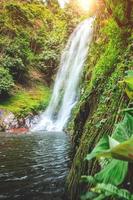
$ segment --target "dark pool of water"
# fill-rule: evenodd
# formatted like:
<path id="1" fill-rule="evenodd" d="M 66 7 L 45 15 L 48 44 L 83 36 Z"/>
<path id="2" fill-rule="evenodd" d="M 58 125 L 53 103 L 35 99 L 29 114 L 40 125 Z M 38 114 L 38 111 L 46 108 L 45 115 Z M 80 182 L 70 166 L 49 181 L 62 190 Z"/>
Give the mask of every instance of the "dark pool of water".
<path id="1" fill-rule="evenodd" d="M 70 161 L 70 154 L 71 150 L 70 139 L 65 133 L 60 133 L 54 132 L 52 133 L 42 132 L 39 133 L 30 134 L 24 135 L 13 135 L 2 133 L 0 133 L 0 199 L 3 200 L 64 200 L 67 195 L 66 194 L 64 198 L 65 179 L 67 175 L 69 169 Z"/>

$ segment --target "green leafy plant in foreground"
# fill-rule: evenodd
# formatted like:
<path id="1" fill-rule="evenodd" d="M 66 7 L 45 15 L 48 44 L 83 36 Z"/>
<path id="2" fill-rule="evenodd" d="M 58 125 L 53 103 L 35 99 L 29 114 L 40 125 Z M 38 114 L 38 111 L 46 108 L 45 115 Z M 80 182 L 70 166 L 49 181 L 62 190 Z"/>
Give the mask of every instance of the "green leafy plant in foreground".
<path id="1" fill-rule="evenodd" d="M 99 142 L 94 149 L 91 154 L 90 154 L 85 158 L 88 160 L 90 160 L 95 157 L 99 158 L 102 157 L 113 158 L 121 160 L 129 161 L 133 161 L 133 136 L 132 138 L 133 132 L 133 117 L 131 114 L 127 113 L 126 113 L 124 118 L 122 122 L 121 122 L 117 125 L 112 137 L 108 136 L 104 136 Z"/>
<path id="2" fill-rule="evenodd" d="M 122 184 L 126 177 L 128 170 L 128 166 L 129 162 L 133 162 L 133 116 L 132 112 L 129 112 L 133 109 L 129 108 L 125 110 L 125 114 L 124 118 L 121 122 L 117 124 L 115 129 L 111 137 L 106 135 L 100 139 L 99 143 L 96 146 L 91 153 L 87 155 L 86 160 L 90 160 L 94 158 L 100 159 L 99 160 L 100 165 L 101 163 L 101 171 L 97 173 L 92 177 L 93 176 L 82 176 L 82 180 L 93 186 L 86 194 L 81 197 L 82 200 L 92 199 L 95 200 L 106 200 L 109 198 L 125 200 L 131 200 L 133 199 L 133 195 L 127 190 L 118 188 L 119 185 Z M 127 75 L 123 81 L 126 85 L 126 92 L 128 96 L 132 99 L 133 85 L 133 71 L 129 71 L 128 70 Z"/>
<path id="3" fill-rule="evenodd" d="M 125 84 L 125 90 L 128 96 L 132 101 L 133 99 L 133 70 L 129 70 L 125 73 L 127 74 L 122 82 L 121 80 L 120 82 L 121 84 Z"/>
<path id="4" fill-rule="evenodd" d="M 108 197 L 115 197 L 118 199 L 126 199 L 128 200 L 133 199 L 133 197 L 127 190 L 119 189 L 116 187 L 123 183 L 128 171 L 128 164 L 129 162 L 133 162 L 133 136 L 132 138 L 133 132 L 133 117 L 130 113 L 126 113 L 124 118 L 122 122 L 121 122 L 117 125 L 115 130 L 111 137 L 107 136 L 104 136 L 99 142 L 90 154 L 89 153 L 85 159 L 90 160 L 96 157 L 97 158 L 101 161 L 102 165 L 103 165 L 101 171 L 94 175 L 94 177 L 87 176 L 83 176 L 82 179 L 83 180 L 90 184 L 95 185 L 95 187 L 91 189 L 92 190 L 88 192 L 81 198 L 82 200 L 87 199 L 95 199 L 93 200 L 101 199 L 105 199 Z M 92 196 L 93 193 L 93 198 Z"/>
<path id="5" fill-rule="evenodd" d="M 90 200 L 88 199 L 93 200 L 91 199 L 98 200 L 102 200 L 106 199 L 107 200 L 107 198 L 111 197 L 112 198 L 117 198 L 117 200 L 119 199 L 124 200 L 133 200 L 133 195 L 128 192 L 127 190 L 123 189 L 117 189 L 119 188 L 111 184 L 107 184 L 101 183 L 102 184 L 97 184 L 92 190 L 92 192 L 88 192 L 80 198 L 82 199 L 80 200 Z"/>

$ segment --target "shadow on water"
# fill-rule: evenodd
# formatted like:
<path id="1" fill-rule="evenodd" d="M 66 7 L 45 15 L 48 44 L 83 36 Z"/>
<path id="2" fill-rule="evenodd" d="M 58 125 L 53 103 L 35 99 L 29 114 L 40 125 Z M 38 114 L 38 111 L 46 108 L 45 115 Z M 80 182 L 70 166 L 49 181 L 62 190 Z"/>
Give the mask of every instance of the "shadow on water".
<path id="1" fill-rule="evenodd" d="M 67 199 L 67 195 L 64 196 L 65 188 L 65 180 L 69 170 L 70 164 L 71 145 L 69 136 L 64 133 L 50 132 L 41 132 L 37 133 L 24 135 L 12 135 L 4 133 L 0 133 L 0 200 L 7 200 L 63 200 Z"/>

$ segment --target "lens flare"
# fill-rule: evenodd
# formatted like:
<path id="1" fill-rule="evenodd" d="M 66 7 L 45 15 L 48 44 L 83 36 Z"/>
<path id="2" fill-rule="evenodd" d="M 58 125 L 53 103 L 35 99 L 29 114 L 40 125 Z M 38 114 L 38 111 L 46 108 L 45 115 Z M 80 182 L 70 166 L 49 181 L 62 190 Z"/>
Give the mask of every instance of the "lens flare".
<path id="1" fill-rule="evenodd" d="M 78 0 L 78 3 L 81 8 L 85 11 L 89 11 L 91 8 L 94 2 L 94 0 Z"/>

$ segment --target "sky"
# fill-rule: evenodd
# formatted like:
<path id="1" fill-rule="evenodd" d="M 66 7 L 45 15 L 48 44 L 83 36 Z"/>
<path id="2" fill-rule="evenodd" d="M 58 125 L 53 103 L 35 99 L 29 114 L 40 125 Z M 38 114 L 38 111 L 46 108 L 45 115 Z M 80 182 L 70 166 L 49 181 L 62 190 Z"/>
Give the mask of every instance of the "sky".
<path id="1" fill-rule="evenodd" d="M 69 1 L 67 0 L 58 0 L 61 7 L 64 7 L 65 3 Z"/>

